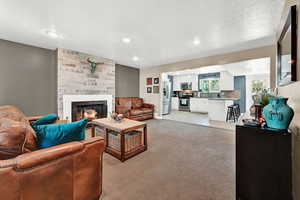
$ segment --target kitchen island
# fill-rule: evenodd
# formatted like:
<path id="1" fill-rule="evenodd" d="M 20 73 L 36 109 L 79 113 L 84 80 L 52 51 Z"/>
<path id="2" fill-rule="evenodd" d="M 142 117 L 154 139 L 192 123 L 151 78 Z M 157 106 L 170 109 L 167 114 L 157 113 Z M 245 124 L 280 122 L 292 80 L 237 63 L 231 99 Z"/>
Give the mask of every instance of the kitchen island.
<path id="1" fill-rule="evenodd" d="M 204 98 L 192 97 L 194 98 L 190 98 L 190 111 L 193 112 L 198 112 L 208 114 L 210 120 L 222 121 L 226 121 L 227 107 L 233 104 L 235 100 L 238 100 L 238 98 L 224 98 L 220 97 L 210 98 Z"/>

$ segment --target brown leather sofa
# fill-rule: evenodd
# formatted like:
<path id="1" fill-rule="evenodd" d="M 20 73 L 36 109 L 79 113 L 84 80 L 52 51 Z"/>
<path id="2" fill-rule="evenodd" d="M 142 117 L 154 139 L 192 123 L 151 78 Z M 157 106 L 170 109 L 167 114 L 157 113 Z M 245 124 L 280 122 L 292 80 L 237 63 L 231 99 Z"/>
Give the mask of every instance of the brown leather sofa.
<path id="1" fill-rule="evenodd" d="M 104 140 L 100 137 L 96 137 L 78 142 L 72 142 L 44 149 L 38 150 L 35 132 L 31 127 L 29 120 L 34 120 L 38 118 L 27 118 L 16 106 L 0 106 L 0 199 L 11 200 L 98 200 L 102 192 L 102 155 L 104 148 Z"/>
<path id="2" fill-rule="evenodd" d="M 117 97 L 116 100 L 116 112 L 119 114 L 124 114 L 125 116 L 126 117 L 130 119 L 141 121 L 141 120 L 152 119 L 154 115 L 154 105 L 150 104 L 147 104 L 143 103 L 143 99 L 142 98 L 134 97 Z"/>

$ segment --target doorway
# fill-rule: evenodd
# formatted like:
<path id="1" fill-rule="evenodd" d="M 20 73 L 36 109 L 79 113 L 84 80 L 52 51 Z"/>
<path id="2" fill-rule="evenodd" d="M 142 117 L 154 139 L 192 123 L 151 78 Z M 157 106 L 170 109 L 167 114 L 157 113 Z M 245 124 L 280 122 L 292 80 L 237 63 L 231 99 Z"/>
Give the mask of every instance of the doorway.
<path id="1" fill-rule="evenodd" d="M 238 90 L 240 93 L 240 99 L 233 102 L 236 104 L 239 104 L 241 113 L 245 113 L 246 109 L 246 76 L 234 76 L 234 90 Z"/>

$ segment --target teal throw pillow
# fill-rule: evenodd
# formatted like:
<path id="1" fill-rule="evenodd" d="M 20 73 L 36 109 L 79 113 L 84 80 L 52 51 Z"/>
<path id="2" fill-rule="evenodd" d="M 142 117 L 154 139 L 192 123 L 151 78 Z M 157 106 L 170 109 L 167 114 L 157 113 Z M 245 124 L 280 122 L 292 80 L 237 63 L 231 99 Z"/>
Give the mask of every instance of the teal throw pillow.
<path id="1" fill-rule="evenodd" d="M 62 124 L 37 125 L 33 126 L 37 134 L 38 142 L 40 148 L 47 148 L 53 146 L 70 142 L 75 141 L 80 141 L 85 139 L 85 130 L 89 119 L 82 119 L 82 120 L 70 123 Z"/>
<path id="2" fill-rule="evenodd" d="M 49 114 L 44 116 L 36 121 L 32 123 L 32 126 L 41 125 L 51 124 L 55 122 L 58 118 L 58 116 L 57 115 L 53 113 L 54 114 Z"/>

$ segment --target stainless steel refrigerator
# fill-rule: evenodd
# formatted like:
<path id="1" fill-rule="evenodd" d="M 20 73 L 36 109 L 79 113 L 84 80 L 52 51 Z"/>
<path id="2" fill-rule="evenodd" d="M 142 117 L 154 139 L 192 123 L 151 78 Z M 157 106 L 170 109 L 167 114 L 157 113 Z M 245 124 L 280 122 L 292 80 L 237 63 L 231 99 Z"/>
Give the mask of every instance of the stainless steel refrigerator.
<path id="1" fill-rule="evenodd" d="M 163 82 L 163 110 L 162 114 L 164 115 L 169 114 L 171 109 L 170 110 L 171 102 L 171 94 L 172 90 L 171 85 L 172 85 L 170 80 L 169 79 Z"/>

